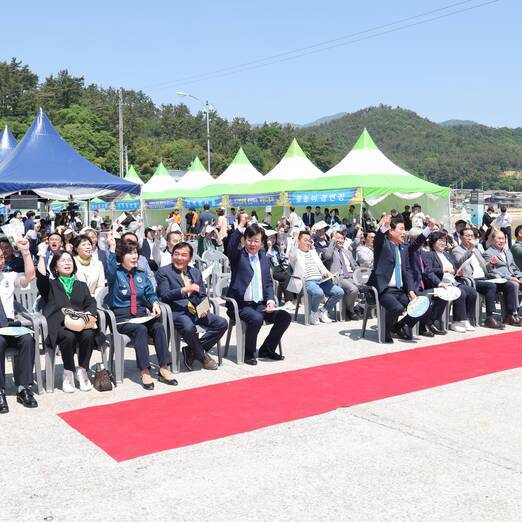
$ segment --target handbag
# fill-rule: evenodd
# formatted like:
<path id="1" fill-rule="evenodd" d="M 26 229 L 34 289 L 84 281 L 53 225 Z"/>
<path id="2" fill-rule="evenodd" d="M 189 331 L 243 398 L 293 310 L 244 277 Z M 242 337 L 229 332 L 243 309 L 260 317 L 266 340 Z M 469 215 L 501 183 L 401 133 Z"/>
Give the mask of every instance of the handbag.
<path id="1" fill-rule="evenodd" d="M 99 363 L 97 363 L 95 367 L 94 383 L 94 387 L 98 392 L 110 391 L 113 389 L 112 380 L 112 374 Z"/>
<path id="2" fill-rule="evenodd" d="M 87 324 L 89 323 L 89 319 L 91 315 L 85 312 L 77 311 L 70 308 L 64 308 L 60 309 L 64 315 L 64 327 L 69 330 L 76 332 L 80 332 L 87 328 Z"/>

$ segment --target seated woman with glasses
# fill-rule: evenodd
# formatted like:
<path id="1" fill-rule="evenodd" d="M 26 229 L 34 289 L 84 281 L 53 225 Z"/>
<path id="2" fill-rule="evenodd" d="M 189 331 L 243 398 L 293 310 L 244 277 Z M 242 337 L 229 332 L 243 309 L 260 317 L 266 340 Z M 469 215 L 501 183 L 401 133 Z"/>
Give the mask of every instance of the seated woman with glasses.
<path id="1" fill-rule="evenodd" d="M 109 305 L 115 314 L 118 324 L 118 331 L 132 339 L 136 353 L 137 365 L 141 373 L 141 382 L 144 389 L 149 390 L 155 389 L 150 372 L 150 365 L 148 339 L 152 337 L 160 367 L 158 376 L 158 380 L 168 385 L 178 385 L 170 368 L 172 362 L 163 325 L 160 320 L 161 311 L 159 300 L 145 271 L 141 270 L 137 267 L 139 254 L 137 242 L 127 239 L 122 239 L 118 243 L 110 233 L 107 238 L 110 249 L 107 265 L 107 279 L 109 288 L 108 297 Z M 132 319 L 148 316 L 150 307 L 153 313 L 147 322 L 142 323 L 132 322 Z"/>
<path id="2" fill-rule="evenodd" d="M 445 233 L 437 231 L 431 234 L 428 241 L 430 249 L 426 257 L 426 265 L 423 278 L 427 288 L 446 288 L 452 286 L 458 287 L 461 292 L 460 297 L 453 301 L 453 320 L 450 329 L 457 332 L 464 333 L 467 331 L 474 331 L 475 315 L 475 307 L 477 296 L 477 291 L 472 287 L 461 283 L 457 278 L 462 275 L 462 271 L 457 268 L 458 264 L 453 255 L 446 250 L 447 242 L 447 237 Z M 436 318 L 440 321 L 441 318 Z"/>
<path id="3" fill-rule="evenodd" d="M 79 281 L 84 281 L 87 285 L 92 296 L 97 290 L 105 287 L 105 275 L 103 265 L 101 261 L 93 257 L 93 244 L 90 238 L 86 235 L 81 235 L 74 239 L 73 248 L 77 270 L 76 275 Z"/>
<path id="4" fill-rule="evenodd" d="M 63 381 L 62 388 L 64 392 L 71 393 L 75 391 L 74 375 L 75 371 L 74 354 L 78 345 L 78 367 L 76 371 L 76 376 L 81 391 L 90 391 L 92 387 L 88 374 L 90 360 L 92 352 L 95 346 L 97 309 L 96 302 L 92 296 L 85 282 L 78 280 L 75 275 L 77 270 L 73 257 L 69 252 L 59 251 L 53 255 L 48 269 L 54 278 L 50 278 L 46 268 L 46 252 L 45 248 L 40 248 L 37 270 L 37 286 L 44 303 L 43 312 L 48 324 L 48 342 L 52 350 L 58 345 L 62 356 L 63 364 Z M 64 327 L 64 314 L 61 308 L 70 308 L 74 310 L 88 313 L 90 317 L 89 322 L 84 330 L 80 332 L 69 330 Z"/>

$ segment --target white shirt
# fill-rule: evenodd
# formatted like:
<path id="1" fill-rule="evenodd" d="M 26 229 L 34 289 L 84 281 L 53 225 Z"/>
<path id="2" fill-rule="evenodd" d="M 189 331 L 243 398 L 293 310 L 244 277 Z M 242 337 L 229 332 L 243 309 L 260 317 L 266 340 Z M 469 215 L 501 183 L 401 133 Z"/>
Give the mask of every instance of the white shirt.
<path id="1" fill-rule="evenodd" d="M 496 217 L 495 222 L 499 227 L 503 228 L 510 227 L 512 224 L 512 218 L 507 212 L 505 213 L 501 213 Z"/>
<path id="2" fill-rule="evenodd" d="M 15 314 L 14 307 L 14 293 L 15 287 L 20 287 L 20 279 L 25 276 L 23 273 L 9 272 L 0 272 L 0 298 L 7 318 L 14 319 Z"/>
<path id="3" fill-rule="evenodd" d="M 424 228 L 424 224 L 425 216 L 423 212 L 419 212 L 415 214 L 411 214 L 410 219 L 411 217 L 412 228 Z"/>
<path id="4" fill-rule="evenodd" d="M 481 279 L 486 277 L 486 276 L 474 252 L 473 252 L 470 259 L 470 264 L 472 268 L 473 272 L 473 278 L 476 279 Z"/>
<path id="5" fill-rule="evenodd" d="M 259 274 L 258 283 L 258 295 L 261 296 L 261 302 L 263 299 L 263 289 L 261 269 L 258 253 L 254 256 L 248 253 L 249 259 L 250 264 L 253 265 L 257 264 L 257 269 Z M 252 286 L 253 277 L 245 292 L 244 296 L 244 300 L 249 302 L 254 301 L 254 294 Z"/>

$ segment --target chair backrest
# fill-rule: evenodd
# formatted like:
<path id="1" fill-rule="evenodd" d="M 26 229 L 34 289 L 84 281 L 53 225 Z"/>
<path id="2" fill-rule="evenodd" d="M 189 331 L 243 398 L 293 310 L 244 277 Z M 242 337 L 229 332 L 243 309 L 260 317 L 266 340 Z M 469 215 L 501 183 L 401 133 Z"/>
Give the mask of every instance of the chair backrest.
<path id="1" fill-rule="evenodd" d="M 214 294 L 217 297 L 221 297 L 225 295 L 228 290 L 228 288 L 230 281 L 230 274 L 222 274 L 216 278 L 213 284 Z"/>
<path id="2" fill-rule="evenodd" d="M 101 308 L 106 307 L 106 300 L 108 296 L 108 287 L 102 287 L 104 288 L 97 289 L 94 296 L 95 299 L 97 304 L 97 307 Z"/>
<path id="3" fill-rule="evenodd" d="M 222 252 L 218 250 L 205 250 L 202 255 L 202 260 L 207 263 L 207 266 L 211 264 L 216 264 L 220 267 L 222 272 L 226 272 L 230 271 L 230 266 L 228 257 Z"/>
<path id="4" fill-rule="evenodd" d="M 353 279 L 355 283 L 355 284 L 362 285 L 366 285 L 370 276 L 372 269 L 365 267 L 359 267 L 357 268 L 356 268 L 353 274 Z"/>
<path id="5" fill-rule="evenodd" d="M 39 295 L 35 279 L 28 286 L 24 288 L 18 287 L 15 288 L 14 296 L 18 303 L 20 303 L 26 310 L 31 311 L 36 311 L 34 307 Z"/>

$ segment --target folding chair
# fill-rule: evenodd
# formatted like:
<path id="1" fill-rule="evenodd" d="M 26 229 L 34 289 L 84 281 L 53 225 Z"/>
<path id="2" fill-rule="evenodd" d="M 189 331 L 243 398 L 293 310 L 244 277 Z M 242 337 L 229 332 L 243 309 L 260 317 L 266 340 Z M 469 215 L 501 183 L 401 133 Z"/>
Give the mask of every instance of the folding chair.
<path id="1" fill-rule="evenodd" d="M 233 318 L 229 317 L 229 323 L 225 345 L 225 351 L 224 356 L 227 357 L 231 338 L 232 330 L 235 326 L 236 332 L 236 364 L 244 364 L 245 350 L 246 328 L 247 326 L 245 322 L 240 319 L 238 305 L 236 300 L 225 295 L 228 289 L 228 284 L 230 280 L 226 278 L 222 278 L 217 282 L 215 291 L 216 295 L 220 295 L 222 299 L 224 299 L 226 303 L 230 303 L 233 313 Z M 279 350 L 282 357 L 283 354 L 282 341 L 279 341 Z M 277 298 L 275 295 L 276 305 L 278 304 Z"/>

